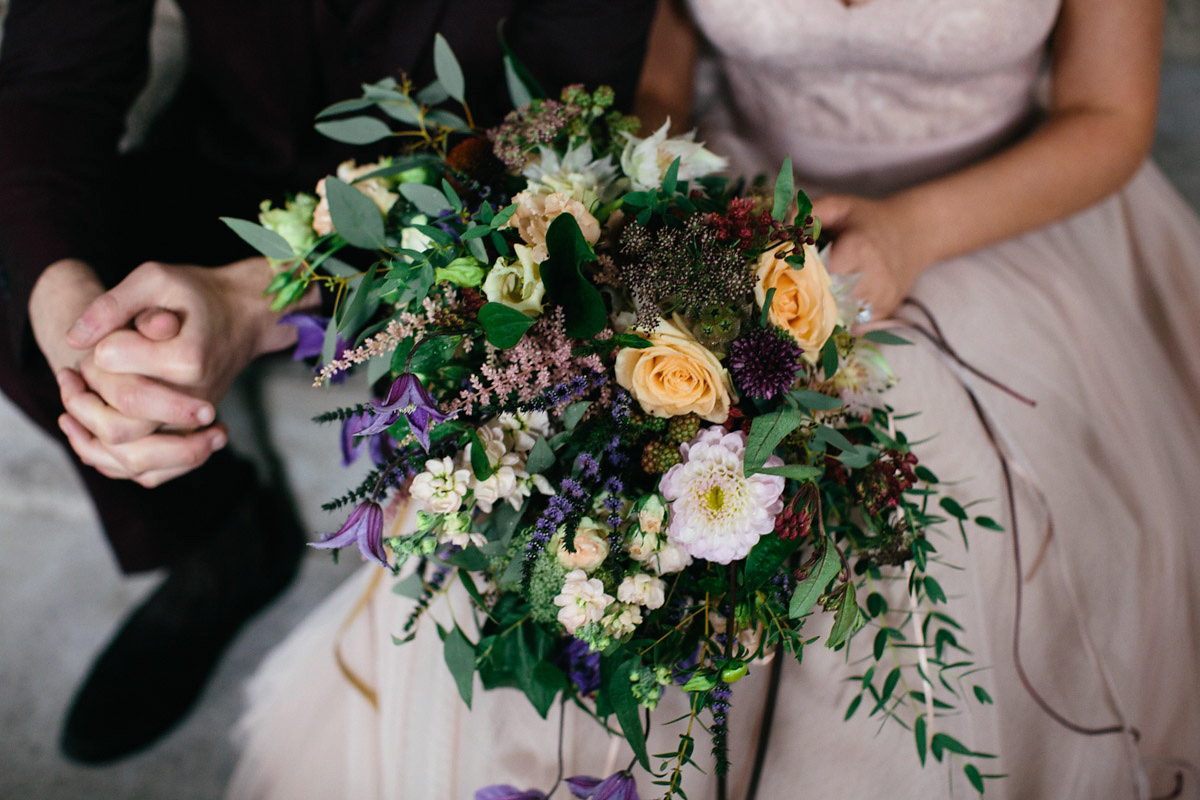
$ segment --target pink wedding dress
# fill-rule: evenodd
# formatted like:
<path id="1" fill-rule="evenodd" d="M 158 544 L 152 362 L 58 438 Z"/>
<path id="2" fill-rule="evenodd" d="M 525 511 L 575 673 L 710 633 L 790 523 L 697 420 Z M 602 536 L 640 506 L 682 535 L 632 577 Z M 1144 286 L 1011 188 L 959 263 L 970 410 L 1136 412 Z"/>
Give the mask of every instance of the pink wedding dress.
<path id="1" fill-rule="evenodd" d="M 921 414 L 902 423 L 921 458 L 961 501 L 1005 524 L 1005 534 L 972 527 L 969 550 L 950 525 L 934 540 L 944 560 L 961 568 L 939 574 L 979 675 L 996 705 L 966 700 L 933 727 L 999 757 L 982 771 L 1008 774 L 987 784 L 990 799 L 1165 797 L 1182 777 L 1182 797 L 1200 798 L 1200 275 L 1200 221 L 1150 163 L 1119 193 L 1067 220 L 931 268 L 912 292 L 932 313 L 950 346 L 970 365 L 1037 402 L 1032 408 L 962 369 L 912 331 L 913 345 L 886 348 L 900 382 L 888 397 L 895 408 Z M 1058 11 L 1056 0 L 874 0 L 847 8 L 838 0 L 693 0 L 694 15 L 713 45 L 714 91 L 700 118 L 701 136 L 741 173 L 773 172 L 790 153 L 801 185 L 816 191 L 885 192 L 972 162 L 1017 136 L 1034 112 L 1046 41 Z M 557 706 L 543 722 L 514 691 L 476 692 L 473 712 L 465 708 L 445 667 L 435 629 L 427 623 L 412 644 L 393 645 L 413 604 L 389 592 L 388 577 L 372 587 L 372 566 L 330 597 L 267 661 L 254 681 L 240 735 L 245 751 L 229 788 L 229 800 L 472 798 L 473 790 L 494 782 L 548 789 L 557 771 Z M 871 646 L 868 634 L 847 655 L 812 646 L 783 675 L 759 799 L 975 797 L 959 766 L 919 765 L 912 733 L 859 711 L 848 723 L 842 719 Z M 1017 569 L 1000 459 L 963 387 L 974 390 L 1014 470 L 1022 578 L 1021 660 L 1031 685 L 1052 710 L 1081 727 L 1135 727 L 1141 734 L 1088 735 L 1068 730 L 1037 704 L 1016 674 L 1013 643 Z M 604 775 L 629 763 L 630 754 L 580 713 L 567 712 L 564 733 L 565 774 Z M 766 691 L 766 667 L 734 686 L 731 732 L 735 764 L 729 796 L 742 798 Z M 347 665 L 378 695 L 375 709 L 336 664 L 337 647 Z M 696 774 L 686 785 L 691 800 L 715 798 L 712 778 Z M 651 753 L 674 749 L 674 727 L 652 741 Z M 672 719 L 683 707 L 677 700 L 660 706 L 658 721 Z M 638 775 L 642 798 L 658 796 L 645 773 Z M 906 307 L 901 316 L 928 328 L 924 315 Z"/>

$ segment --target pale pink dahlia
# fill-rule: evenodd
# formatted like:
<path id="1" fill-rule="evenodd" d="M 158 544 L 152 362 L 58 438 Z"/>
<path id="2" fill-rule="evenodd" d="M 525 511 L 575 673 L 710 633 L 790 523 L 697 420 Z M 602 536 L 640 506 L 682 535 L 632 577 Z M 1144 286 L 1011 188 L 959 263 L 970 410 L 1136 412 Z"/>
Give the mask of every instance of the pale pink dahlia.
<path id="1" fill-rule="evenodd" d="M 701 431 L 695 439 L 679 448 L 683 461 L 669 470 L 661 479 L 660 491 L 670 504 L 671 516 L 667 534 L 693 557 L 724 564 L 745 557 L 761 536 L 773 530 L 775 518 L 783 509 L 781 497 L 785 481 L 784 477 L 762 474 L 745 477 L 742 463 L 747 439 L 743 432 L 729 433 L 720 427 L 709 427 Z M 782 460 L 772 455 L 765 466 L 782 466 Z"/>

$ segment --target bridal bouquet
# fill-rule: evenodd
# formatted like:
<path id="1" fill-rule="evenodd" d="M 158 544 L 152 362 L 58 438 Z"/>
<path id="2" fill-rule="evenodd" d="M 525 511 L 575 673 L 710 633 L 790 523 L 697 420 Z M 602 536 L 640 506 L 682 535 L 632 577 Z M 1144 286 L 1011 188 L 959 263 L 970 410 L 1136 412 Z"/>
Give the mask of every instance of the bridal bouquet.
<path id="1" fill-rule="evenodd" d="M 473 600 L 476 616 L 441 629 L 447 664 L 469 705 L 477 672 L 484 687 L 517 686 L 544 717 L 557 698 L 576 703 L 620 731 L 666 797 L 681 796 L 681 774 L 693 760 L 699 726 L 711 733 L 717 774 L 727 767 L 725 718 L 737 680 L 771 658 L 796 657 L 817 641 L 805 629 L 814 613 L 833 615 L 821 645 L 839 649 L 865 630 L 873 637 L 848 712 L 892 717 L 913 731 L 917 756 L 954 759 L 981 792 L 980 754 L 937 729 L 937 718 L 965 694 L 987 703 L 945 605 L 928 526 L 967 513 L 948 498 L 937 504 L 934 475 L 917 464 L 884 399 L 893 376 L 875 345 L 896 337 L 849 331 L 858 309 L 826 271 L 814 245 L 820 227 L 786 163 L 773 189 L 732 187 L 714 174 L 725 162 L 688 137 L 637 136 L 638 122 L 611 109 L 612 92 L 570 87 L 557 99 L 536 97 L 511 61 L 508 78 L 517 109 L 491 131 L 474 131 L 457 62 L 439 37 L 436 84 L 420 89 L 390 80 L 365 87 L 363 97 L 328 108 L 316 126 L 334 139 L 365 144 L 396 136 L 404 153 L 366 165 L 345 162 L 315 190 L 262 210 L 260 223 L 226 220 L 237 233 L 280 265 L 270 291 L 281 308 L 319 281 L 334 300 L 332 318 L 290 318 L 300 329 L 299 354 L 319 357 L 318 385 L 358 368 L 377 395 L 318 419 L 340 422 L 346 459 L 365 443 L 376 465 L 365 481 L 326 507 L 349 510 L 343 526 L 314 547 L 349 547 L 399 575 L 396 591 L 419 600 L 406 635 L 435 597 L 457 582 Z M 676 750 L 648 753 L 643 716 L 669 690 L 691 695 Z M 575 797 L 637 798 L 633 777 L 626 769 L 601 779 L 578 775 L 565 781 Z M 891 578 L 905 582 L 911 608 L 891 609 L 878 587 Z M 492 785 L 478 798 L 545 798 L 541 791 Z M 917 656 L 883 662 L 884 653 L 902 649 Z"/>

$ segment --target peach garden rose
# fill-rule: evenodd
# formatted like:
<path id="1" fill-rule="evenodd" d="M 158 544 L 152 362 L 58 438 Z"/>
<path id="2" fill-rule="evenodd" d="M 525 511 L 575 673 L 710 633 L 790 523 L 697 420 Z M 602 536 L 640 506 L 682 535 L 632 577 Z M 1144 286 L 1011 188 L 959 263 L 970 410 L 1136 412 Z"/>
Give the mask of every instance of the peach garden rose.
<path id="1" fill-rule="evenodd" d="M 649 336 L 650 348 L 623 348 L 617 353 L 615 373 L 618 384 L 630 391 L 646 413 L 660 417 L 668 417 L 695 413 L 707 422 L 720 423 L 727 418 L 734 393 L 730 376 L 714 354 L 698 342 L 678 324 L 663 320 Z"/>
<path id="2" fill-rule="evenodd" d="M 765 304 L 768 290 L 775 289 L 768 316 L 769 322 L 789 332 L 804 351 L 804 356 L 811 364 L 815 362 L 823 346 L 837 325 L 838 308 L 831 290 L 832 281 L 815 248 L 810 245 L 805 246 L 805 266 L 798 271 L 776 254 L 782 245 L 761 253 L 756 274 L 755 298 L 759 308 Z"/>

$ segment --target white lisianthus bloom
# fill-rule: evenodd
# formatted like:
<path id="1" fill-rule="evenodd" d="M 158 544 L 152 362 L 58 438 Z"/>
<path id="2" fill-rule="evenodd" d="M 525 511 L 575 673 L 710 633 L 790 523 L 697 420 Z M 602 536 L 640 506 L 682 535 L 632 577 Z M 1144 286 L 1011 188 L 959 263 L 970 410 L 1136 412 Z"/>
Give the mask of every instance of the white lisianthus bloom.
<path id="1" fill-rule="evenodd" d="M 703 144 L 694 141 L 695 131 L 676 137 L 667 137 L 669 119 L 650 137 L 642 140 L 626 133 L 627 141 L 620 158 L 621 168 L 630 179 L 633 190 L 644 191 L 655 190 L 659 188 L 667 171 L 676 158 L 681 159 L 678 175 L 678 180 L 690 180 L 708 175 L 723 169 L 727 166 L 727 160 L 705 149 Z"/>
<path id="2" fill-rule="evenodd" d="M 646 497 L 638 512 L 638 525 L 644 532 L 656 534 L 662 531 L 666 515 L 666 506 L 657 494 L 653 494 Z"/>
<path id="3" fill-rule="evenodd" d="M 409 490 L 412 497 L 423 504 L 424 510 L 434 513 L 447 514 L 456 512 L 461 508 L 463 499 L 467 492 L 471 473 L 465 469 L 456 469 L 452 460 L 448 457 L 426 460 L 425 471 L 415 476 Z"/>
<path id="4" fill-rule="evenodd" d="M 665 592 L 666 584 L 662 579 L 643 573 L 628 575 L 624 578 L 617 591 L 617 599 L 622 602 L 636 604 L 653 610 L 661 607 L 665 601 Z"/>
<path id="5" fill-rule="evenodd" d="M 515 244 L 513 248 L 517 257 L 517 261 L 509 263 L 502 257 L 498 258 L 483 283 L 482 288 L 489 302 L 501 303 L 532 317 L 541 314 L 545 288 L 540 276 L 539 265 L 535 262 L 531 249 L 521 244 Z"/>
<path id="6" fill-rule="evenodd" d="M 615 600 L 604 592 L 603 584 L 599 579 L 589 578 L 581 568 L 567 573 L 563 587 L 553 601 L 560 608 L 557 618 L 569 634 L 573 634 L 581 627 L 587 624 L 601 621 L 607 608 Z"/>

